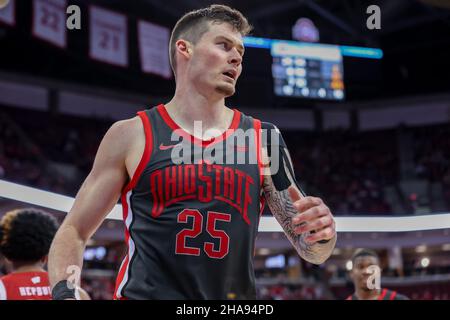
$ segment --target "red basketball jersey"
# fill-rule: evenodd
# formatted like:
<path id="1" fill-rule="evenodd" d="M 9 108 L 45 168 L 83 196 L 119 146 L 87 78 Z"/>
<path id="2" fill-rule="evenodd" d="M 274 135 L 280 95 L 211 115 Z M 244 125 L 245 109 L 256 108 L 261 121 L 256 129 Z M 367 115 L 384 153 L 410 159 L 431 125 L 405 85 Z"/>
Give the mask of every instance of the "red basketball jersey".
<path id="1" fill-rule="evenodd" d="M 48 272 L 25 272 L 21 273 L 12 273 L 0 278 L 0 300 L 51 300 L 51 293 L 48 276 Z"/>

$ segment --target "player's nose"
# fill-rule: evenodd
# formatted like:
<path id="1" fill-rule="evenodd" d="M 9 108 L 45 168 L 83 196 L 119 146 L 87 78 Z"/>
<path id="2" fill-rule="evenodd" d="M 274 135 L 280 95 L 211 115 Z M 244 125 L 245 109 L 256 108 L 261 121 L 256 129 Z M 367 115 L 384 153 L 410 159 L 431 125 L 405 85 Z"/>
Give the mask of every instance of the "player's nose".
<path id="1" fill-rule="evenodd" d="M 231 50 L 229 61 L 229 63 L 235 65 L 237 68 L 242 62 L 242 57 L 240 53 L 234 48 L 235 49 Z"/>

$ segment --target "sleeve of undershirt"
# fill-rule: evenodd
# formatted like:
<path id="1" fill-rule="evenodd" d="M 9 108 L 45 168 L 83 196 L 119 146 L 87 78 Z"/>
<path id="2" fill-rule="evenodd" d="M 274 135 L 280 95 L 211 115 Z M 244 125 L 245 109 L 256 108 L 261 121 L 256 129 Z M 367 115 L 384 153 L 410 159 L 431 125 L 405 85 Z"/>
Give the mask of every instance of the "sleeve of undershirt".
<path id="1" fill-rule="evenodd" d="M 5 287 L 2 280 L 0 280 L 0 300 L 7 300 L 6 288 Z"/>
<path id="2" fill-rule="evenodd" d="M 297 180 L 296 180 L 292 162 L 286 144 L 280 131 L 274 124 L 266 122 L 262 122 L 261 127 L 263 130 L 262 147 L 267 149 L 268 156 L 271 162 L 275 161 L 280 164 L 277 166 L 270 166 L 271 170 L 271 175 L 275 188 L 279 191 L 286 190 L 293 181 L 304 197 L 306 195 Z M 272 169 L 276 168 L 276 170 Z"/>

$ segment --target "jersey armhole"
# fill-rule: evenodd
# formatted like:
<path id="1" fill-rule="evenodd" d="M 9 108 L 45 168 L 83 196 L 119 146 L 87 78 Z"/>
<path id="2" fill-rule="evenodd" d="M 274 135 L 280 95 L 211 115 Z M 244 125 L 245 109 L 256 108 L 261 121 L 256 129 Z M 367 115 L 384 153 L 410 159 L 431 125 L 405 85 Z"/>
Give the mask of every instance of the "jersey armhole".
<path id="1" fill-rule="evenodd" d="M 380 295 L 378 300 L 384 300 L 385 297 L 388 291 L 385 287 L 382 291 L 381 295 Z"/>
<path id="2" fill-rule="evenodd" d="M 149 160 L 150 160 L 153 149 L 153 135 L 151 125 L 147 115 L 145 111 L 141 111 L 136 114 L 140 117 L 142 122 L 144 130 L 145 138 L 145 144 L 144 151 L 141 157 L 139 164 L 134 173 L 130 181 L 126 186 L 122 192 L 126 194 L 130 190 L 134 188 L 138 181 Z"/>
<path id="3" fill-rule="evenodd" d="M 390 296 L 390 300 L 395 300 L 395 298 L 397 294 L 397 292 L 396 291 L 392 291 L 391 295 Z"/>
<path id="4" fill-rule="evenodd" d="M 257 153 L 257 160 L 259 171 L 260 181 L 260 185 L 262 188 L 264 176 L 264 169 L 262 161 L 262 136 L 261 121 L 256 119 L 254 119 L 254 123 L 253 124 L 255 131 L 255 138 Z"/>
<path id="5" fill-rule="evenodd" d="M 257 160 L 259 172 L 260 182 L 260 187 L 262 191 L 262 187 L 263 188 L 264 176 L 265 169 L 262 162 L 262 128 L 261 121 L 256 119 L 254 119 L 254 123 L 253 124 L 255 131 L 255 136 L 257 152 Z M 265 208 L 266 201 L 265 197 L 264 192 L 261 192 L 259 199 L 260 207 L 258 222 L 258 224 L 260 220 Z"/>

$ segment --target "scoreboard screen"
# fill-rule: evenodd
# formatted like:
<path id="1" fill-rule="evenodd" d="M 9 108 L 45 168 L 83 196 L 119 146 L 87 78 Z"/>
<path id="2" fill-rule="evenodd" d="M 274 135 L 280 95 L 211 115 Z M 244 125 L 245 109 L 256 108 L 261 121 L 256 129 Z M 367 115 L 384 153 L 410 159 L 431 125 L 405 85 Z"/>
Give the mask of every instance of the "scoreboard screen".
<path id="1" fill-rule="evenodd" d="M 339 46 L 320 44 L 305 43 L 292 41 L 273 40 L 271 44 L 272 66 L 272 71 L 274 86 L 274 91 L 277 96 L 332 100 L 343 100 L 345 96 L 344 86 L 343 61 L 341 50 Z"/>

